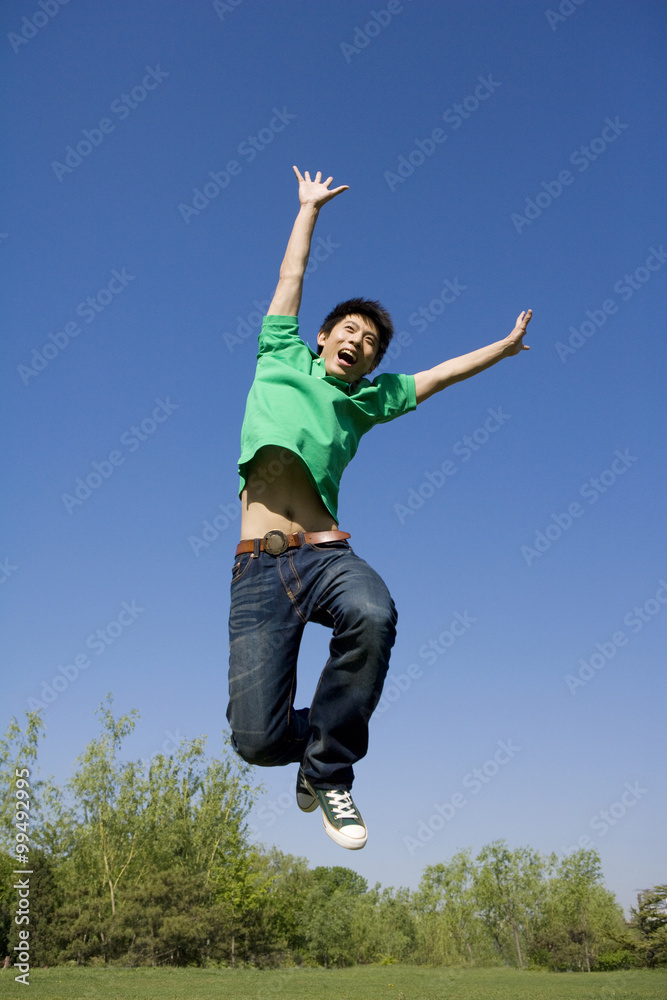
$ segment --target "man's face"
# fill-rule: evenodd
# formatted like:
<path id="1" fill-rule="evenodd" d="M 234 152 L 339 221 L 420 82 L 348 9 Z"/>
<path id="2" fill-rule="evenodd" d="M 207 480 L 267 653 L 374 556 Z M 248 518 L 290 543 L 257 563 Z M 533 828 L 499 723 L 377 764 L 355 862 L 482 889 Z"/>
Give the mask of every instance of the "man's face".
<path id="1" fill-rule="evenodd" d="M 323 347 L 321 355 L 324 359 L 327 374 L 350 383 L 354 383 L 369 373 L 375 367 L 375 360 L 380 344 L 380 338 L 376 327 L 372 320 L 362 315 L 350 315 L 339 321 L 328 334 L 322 331 L 318 334 L 317 343 Z"/>

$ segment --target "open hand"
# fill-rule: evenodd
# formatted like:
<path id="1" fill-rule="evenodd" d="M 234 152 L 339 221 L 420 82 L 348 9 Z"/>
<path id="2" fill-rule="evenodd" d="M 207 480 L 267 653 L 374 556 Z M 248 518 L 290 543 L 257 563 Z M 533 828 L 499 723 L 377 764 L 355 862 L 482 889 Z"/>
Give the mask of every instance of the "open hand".
<path id="1" fill-rule="evenodd" d="M 321 182 L 322 174 L 319 170 L 312 181 L 308 172 L 303 177 L 295 165 L 293 169 L 299 182 L 299 198 L 301 205 L 312 205 L 318 208 L 345 190 L 349 190 L 349 186 L 345 185 L 329 190 L 329 185 L 333 179 L 331 175 L 325 181 Z"/>
<path id="2" fill-rule="evenodd" d="M 532 316 L 532 308 L 526 311 L 522 311 L 517 318 L 515 327 L 506 339 L 508 347 L 507 354 L 512 355 L 518 354 L 522 350 L 526 350 L 530 349 L 528 345 L 523 344 L 523 338 L 526 332 L 526 328 Z"/>

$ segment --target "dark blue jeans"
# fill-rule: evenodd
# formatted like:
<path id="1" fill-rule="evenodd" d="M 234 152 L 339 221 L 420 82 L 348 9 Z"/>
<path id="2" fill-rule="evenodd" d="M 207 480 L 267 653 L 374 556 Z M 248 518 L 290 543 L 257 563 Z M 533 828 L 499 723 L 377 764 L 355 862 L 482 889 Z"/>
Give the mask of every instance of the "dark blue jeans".
<path id="1" fill-rule="evenodd" d="M 236 559 L 232 572 L 230 621 L 230 700 L 227 712 L 236 751 L 248 762 L 269 767 L 303 761 L 306 778 L 318 788 L 351 788 L 354 776 L 353 765 L 367 753 L 369 720 L 380 698 L 394 640 L 397 615 L 391 596 L 379 575 L 353 552 L 346 540 L 318 546 L 306 544 L 275 557 L 265 552 L 244 553 Z M 297 658 L 304 627 L 310 621 L 333 628 L 329 659 L 324 667 L 310 708 L 294 709 Z"/>

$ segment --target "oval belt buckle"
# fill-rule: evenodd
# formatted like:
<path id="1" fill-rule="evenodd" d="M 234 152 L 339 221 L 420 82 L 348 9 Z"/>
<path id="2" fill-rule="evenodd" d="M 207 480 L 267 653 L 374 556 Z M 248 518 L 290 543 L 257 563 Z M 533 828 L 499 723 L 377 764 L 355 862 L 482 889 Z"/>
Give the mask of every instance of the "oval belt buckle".
<path id="1" fill-rule="evenodd" d="M 288 538 L 281 530 L 272 530 L 267 532 L 263 539 L 264 550 L 273 556 L 277 556 L 285 552 L 289 546 Z"/>

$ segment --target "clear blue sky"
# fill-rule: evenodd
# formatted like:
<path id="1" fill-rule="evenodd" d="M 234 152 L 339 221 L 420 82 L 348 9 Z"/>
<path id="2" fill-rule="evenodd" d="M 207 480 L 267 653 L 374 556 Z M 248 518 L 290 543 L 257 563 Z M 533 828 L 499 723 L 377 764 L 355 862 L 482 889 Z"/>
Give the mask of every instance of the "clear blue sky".
<path id="1" fill-rule="evenodd" d="M 417 412 L 371 432 L 342 480 L 340 517 L 356 548 L 385 577 L 399 608 L 399 633 L 384 701 L 372 724 L 370 753 L 358 766 L 354 796 L 369 825 L 369 846 L 357 854 L 342 851 L 292 802 L 294 768 L 256 772 L 267 788 L 252 817 L 257 839 L 320 864 L 349 864 L 373 883 L 416 886 L 424 866 L 497 839 L 559 853 L 583 842 L 600 850 L 608 885 L 627 909 L 638 890 L 664 879 L 667 574 L 664 527 L 664 349 L 667 227 L 664 196 L 665 12 L 657 2 L 557 4 L 407 0 L 390 3 L 167 2 L 43 5 L 9 0 L 2 13 L 8 149 L 3 166 L 8 193 L 0 227 L 7 303 L 3 400 L 12 486 L 5 491 L 2 584 L 5 613 L 4 715 L 18 717 L 61 677 L 47 712 L 41 768 L 62 781 L 97 726 L 93 710 L 111 689 L 119 712 L 137 707 L 143 718 L 126 752 L 147 758 L 172 740 L 206 733 L 217 752 L 225 722 L 228 588 L 238 524 L 236 461 L 245 398 L 253 376 L 258 313 L 272 293 L 298 202 L 292 163 L 351 187 L 320 214 L 301 316 L 303 337 L 312 344 L 323 317 L 339 299 L 363 294 L 386 303 L 400 332 L 391 369 L 411 373 L 505 336 L 521 309 L 534 308 L 525 353 L 427 401 Z M 326 655 L 328 633 L 314 625 L 304 641 L 298 702 L 308 702 Z"/>

